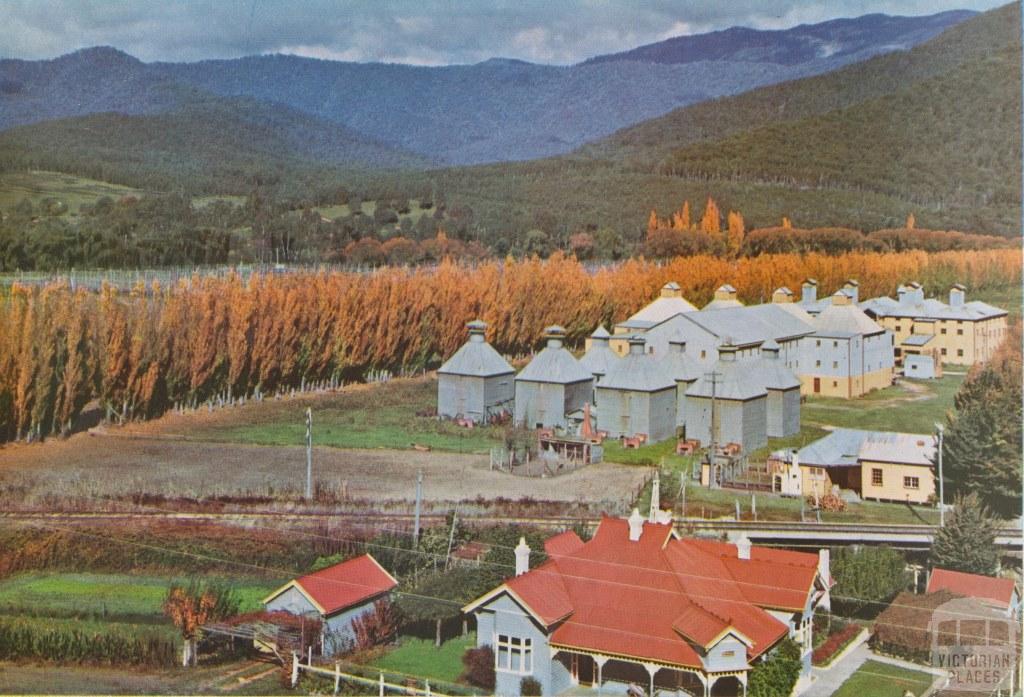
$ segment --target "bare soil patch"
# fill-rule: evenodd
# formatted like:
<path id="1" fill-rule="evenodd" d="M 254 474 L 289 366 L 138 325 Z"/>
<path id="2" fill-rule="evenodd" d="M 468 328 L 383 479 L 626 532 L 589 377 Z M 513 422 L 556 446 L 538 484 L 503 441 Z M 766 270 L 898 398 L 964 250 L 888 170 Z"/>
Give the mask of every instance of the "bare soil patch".
<path id="1" fill-rule="evenodd" d="M 41 444 L 8 446 L 0 450 L 0 480 L 9 487 L 24 486 L 26 496 L 129 496 L 145 493 L 194 498 L 225 496 L 285 496 L 302 491 L 305 475 L 305 451 L 303 447 L 259 446 L 188 441 L 115 432 L 107 435 L 79 434 L 65 440 L 50 440 Z M 424 471 L 423 498 L 432 502 L 531 498 L 538 501 L 584 502 L 621 502 L 632 497 L 647 473 L 646 468 L 609 464 L 593 465 L 553 479 L 515 477 L 489 469 L 488 456 L 450 453 L 389 450 L 346 450 L 334 448 L 314 448 L 314 478 L 323 485 L 339 491 L 345 488 L 350 499 L 377 502 L 414 500 L 416 471 Z"/>

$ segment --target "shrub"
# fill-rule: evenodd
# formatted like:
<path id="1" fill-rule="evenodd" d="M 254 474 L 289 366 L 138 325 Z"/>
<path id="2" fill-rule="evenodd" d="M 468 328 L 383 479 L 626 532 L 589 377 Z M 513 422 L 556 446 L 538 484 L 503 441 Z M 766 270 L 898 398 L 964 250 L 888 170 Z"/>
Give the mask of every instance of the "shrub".
<path id="1" fill-rule="evenodd" d="M 373 647 L 391 642 L 397 634 L 400 621 L 399 613 L 396 606 L 386 599 L 381 599 L 374 602 L 373 610 L 356 617 L 352 622 L 352 626 L 355 637 L 355 650 L 365 650 Z"/>
<path id="2" fill-rule="evenodd" d="M 843 649 L 860 633 L 861 629 L 858 625 L 851 623 L 833 633 L 818 647 L 813 651 L 812 658 L 813 665 L 825 665 L 837 654 Z"/>
<path id="3" fill-rule="evenodd" d="M 520 693 L 522 697 L 540 697 L 542 694 L 542 687 L 540 682 L 536 679 L 532 677 L 523 677 L 520 683 Z"/>
<path id="4" fill-rule="evenodd" d="M 481 647 L 468 649 L 464 654 L 462 659 L 465 670 L 463 674 L 463 679 L 475 686 L 488 690 L 493 690 L 495 686 L 495 658 L 493 650 L 488 644 Z"/>
<path id="5" fill-rule="evenodd" d="M 792 639 L 786 638 L 780 644 L 767 658 L 756 664 L 750 673 L 748 688 L 748 696 L 753 697 L 789 697 L 800 673 L 802 665 L 800 657 L 800 648 Z"/>

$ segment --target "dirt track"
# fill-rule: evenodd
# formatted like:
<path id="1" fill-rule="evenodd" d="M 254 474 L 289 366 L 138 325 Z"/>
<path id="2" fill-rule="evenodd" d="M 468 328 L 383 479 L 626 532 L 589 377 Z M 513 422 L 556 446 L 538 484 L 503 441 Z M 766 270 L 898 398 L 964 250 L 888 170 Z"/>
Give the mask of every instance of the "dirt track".
<path id="1" fill-rule="evenodd" d="M 300 447 L 254 446 L 80 433 L 66 440 L 50 440 L 41 444 L 0 447 L 0 482 L 29 484 L 31 496 L 47 492 L 59 495 L 119 495 L 143 492 L 170 496 L 261 495 L 301 490 L 305 474 L 305 450 Z M 430 502 L 497 498 L 576 502 L 622 501 L 629 498 L 646 474 L 645 468 L 606 464 L 595 465 L 552 479 L 522 478 L 489 470 L 487 456 L 431 452 L 319 448 L 314 450 L 314 478 L 337 490 L 347 481 L 350 498 L 384 501 L 413 499 L 416 470 L 424 469 L 423 497 Z"/>

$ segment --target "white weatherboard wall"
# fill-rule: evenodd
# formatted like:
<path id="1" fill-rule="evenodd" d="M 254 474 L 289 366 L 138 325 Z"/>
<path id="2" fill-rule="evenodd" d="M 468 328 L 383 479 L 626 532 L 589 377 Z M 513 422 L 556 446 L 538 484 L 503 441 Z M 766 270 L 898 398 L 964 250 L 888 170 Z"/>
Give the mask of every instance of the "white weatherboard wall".
<path id="1" fill-rule="evenodd" d="M 305 615 L 321 619 L 323 623 L 322 636 L 325 655 L 330 655 L 349 649 L 355 640 L 355 635 L 351 625 L 354 619 L 373 610 L 376 597 L 325 618 L 321 616 L 319 612 L 297 588 L 291 587 L 266 603 L 266 611 L 283 611 L 295 615 Z"/>
<path id="2" fill-rule="evenodd" d="M 478 422 L 486 421 L 494 411 L 510 406 L 514 397 L 514 373 L 487 377 L 438 373 L 438 416 L 453 418 L 460 415 Z"/>
<path id="3" fill-rule="evenodd" d="M 564 665 L 552 659 L 547 636 L 542 627 L 519 605 L 506 594 L 501 594 L 476 611 L 477 623 L 477 646 L 491 646 L 497 656 L 497 635 L 503 635 L 531 640 L 531 649 L 532 664 L 528 672 L 512 672 L 501 669 L 496 670 L 495 693 L 502 697 L 518 697 L 520 693 L 520 683 L 524 677 L 532 677 L 541 683 L 543 695 L 559 694 L 571 686 L 571 677 Z"/>

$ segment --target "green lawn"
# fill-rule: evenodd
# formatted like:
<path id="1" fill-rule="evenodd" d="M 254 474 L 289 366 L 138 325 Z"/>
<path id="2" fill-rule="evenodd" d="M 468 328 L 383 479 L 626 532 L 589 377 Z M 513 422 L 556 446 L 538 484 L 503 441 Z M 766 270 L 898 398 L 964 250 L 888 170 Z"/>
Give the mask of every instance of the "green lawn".
<path id="1" fill-rule="evenodd" d="M 373 661 L 371 665 L 386 671 L 392 671 L 452 683 L 458 680 L 463 671 L 462 657 L 466 650 L 476 645 L 475 632 L 469 635 L 444 642 L 440 648 L 436 648 L 433 641 L 411 637 L 402 637 L 397 647 Z"/>
<path id="2" fill-rule="evenodd" d="M 0 174 L 0 209 L 12 208 L 25 198 L 35 206 L 45 198 L 52 198 L 64 204 L 66 208 L 64 215 L 76 215 L 83 204 L 92 204 L 101 197 L 107 196 L 116 200 L 127 195 L 143 196 L 142 191 L 128 187 L 61 173 L 41 171 L 13 172 Z"/>
<path id="3" fill-rule="evenodd" d="M 162 577 L 109 574 L 37 574 L 33 573 L 0 580 L 0 610 L 22 613 L 88 616 L 100 617 L 108 615 L 162 616 L 161 606 L 173 579 Z M 262 599 L 274 588 L 268 585 L 244 583 L 235 586 L 241 602 L 242 612 L 259 609 Z"/>
<path id="4" fill-rule="evenodd" d="M 947 374 L 942 379 L 924 381 L 903 379 L 899 385 L 876 391 L 858 399 L 848 400 L 833 398 L 809 398 L 802 408 L 801 417 L 805 425 L 896 431 L 914 433 L 933 433 L 935 422 L 944 422 L 946 413 L 953 408 L 953 397 L 966 376 L 962 374 Z"/>
<path id="5" fill-rule="evenodd" d="M 929 674 L 870 660 L 862 665 L 833 695 L 833 697 L 901 697 L 908 689 L 915 695 L 921 695 L 931 684 L 934 678 Z"/>
<path id="6" fill-rule="evenodd" d="M 435 418 L 416 414 L 436 407 L 437 379 L 414 379 L 361 387 L 319 397 L 313 402 L 302 400 L 285 403 L 263 403 L 258 410 L 246 410 L 246 418 L 224 422 L 217 420 L 190 428 L 190 436 L 209 440 L 267 445 L 302 445 L 305 441 L 305 409 L 312 403 L 314 418 L 314 444 L 342 448 L 370 448 L 409 449 L 414 443 L 442 451 L 484 453 L 502 442 L 504 429 L 497 427 L 467 429 Z"/>

